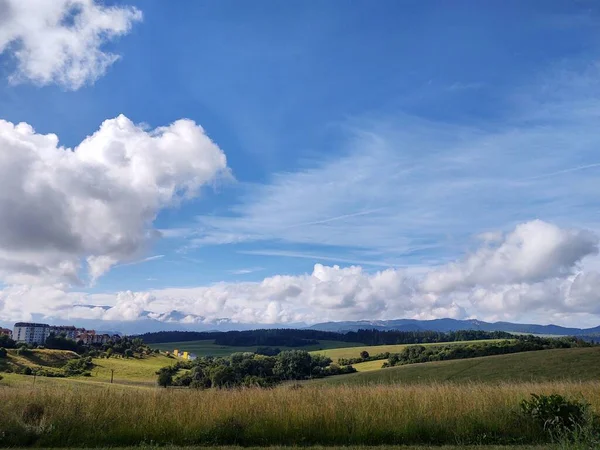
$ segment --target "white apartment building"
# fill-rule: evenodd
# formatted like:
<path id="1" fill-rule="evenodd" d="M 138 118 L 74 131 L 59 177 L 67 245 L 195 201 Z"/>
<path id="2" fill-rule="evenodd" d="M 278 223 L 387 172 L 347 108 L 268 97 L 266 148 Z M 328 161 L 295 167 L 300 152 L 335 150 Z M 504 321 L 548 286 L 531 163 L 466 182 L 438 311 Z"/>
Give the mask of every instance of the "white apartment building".
<path id="1" fill-rule="evenodd" d="M 59 326 L 37 323 L 19 322 L 14 325 L 14 330 L 12 333 L 14 341 L 30 344 L 44 344 L 47 337 L 51 334 L 58 336 L 64 336 L 69 339 L 77 341 L 80 340 L 87 344 L 105 343 L 110 340 L 110 335 L 96 335 L 95 330 L 87 330 L 84 328 L 77 328 L 74 326 Z"/>
<path id="2" fill-rule="evenodd" d="M 50 327 L 46 324 L 22 322 L 19 322 L 14 325 L 13 335 L 13 339 L 18 342 L 23 342 L 29 344 L 43 344 L 50 331 Z"/>

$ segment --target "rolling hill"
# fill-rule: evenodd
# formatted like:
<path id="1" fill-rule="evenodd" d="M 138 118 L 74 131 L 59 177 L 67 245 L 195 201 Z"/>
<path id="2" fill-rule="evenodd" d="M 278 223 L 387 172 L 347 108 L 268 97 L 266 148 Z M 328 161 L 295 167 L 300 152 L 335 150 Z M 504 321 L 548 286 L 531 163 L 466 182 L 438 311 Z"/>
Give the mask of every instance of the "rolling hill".
<path id="1" fill-rule="evenodd" d="M 195 341 L 174 342 L 150 344 L 151 347 L 164 351 L 172 351 L 176 349 L 193 353 L 199 356 L 227 356 L 237 352 L 255 352 L 258 346 L 228 346 L 215 344 L 214 340 L 197 340 Z M 357 348 L 362 345 L 361 343 L 323 340 L 320 340 L 318 344 L 299 347 L 295 347 L 275 346 L 281 350 L 300 349 L 311 351 L 348 347 Z"/>
<path id="2" fill-rule="evenodd" d="M 485 357 L 407 365 L 377 370 L 364 370 L 368 367 L 357 373 L 309 381 L 309 383 L 324 384 L 362 385 L 377 384 L 406 384 L 452 382 L 462 383 L 479 382 L 501 383 L 506 382 L 533 382 L 570 380 L 577 381 L 597 380 L 600 372 L 600 347 L 587 348 L 555 349 Z"/>

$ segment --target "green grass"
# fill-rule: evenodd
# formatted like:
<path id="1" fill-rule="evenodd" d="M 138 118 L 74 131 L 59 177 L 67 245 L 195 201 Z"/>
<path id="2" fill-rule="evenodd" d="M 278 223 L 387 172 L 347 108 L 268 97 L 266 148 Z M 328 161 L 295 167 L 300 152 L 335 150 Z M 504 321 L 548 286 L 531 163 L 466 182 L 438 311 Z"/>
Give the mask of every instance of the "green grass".
<path id="1" fill-rule="evenodd" d="M 273 389 L 198 390 L 149 388 L 137 389 L 113 386 L 96 389 L 85 383 L 68 385 L 0 387 L 0 410 L 1 446 L 70 447 L 119 447 L 153 443 L 157 445 L 237 445 L 250 446 L 288 445 L 393 445 L 520 444 L 541 445 L 550 441 L 543 428 L 519 415 L 519 403 L 533 392 L 540 394 L 554 393 L 587 400 L 595 413 L 600 412 L 600 382 L 561 382 L 490 385 L 486 384 L 438 384 L 403 386 L 283 386 Z"/>
<path id="2" fill-rule="evenodd" d="M 590 348 L 556 349 L 495 356 L 407 365 L 377 370 L 364 370 L 354 374 L 344 375 L 309 381 L 308 383 L 325 384 L 407 384 L 441 382 L 455 382 L 459 383 L 472 382 L 516 382 L 568 380 L 598 380 L 600 372 L 600 347 Z"/>
<path id="3" fill-rule="evenodd" d="M 0 373 L 9 369 L 13 371 L 17 371 L 27 367 L 34 368 L 38 367 L 61 368 L 68 360 L 80 357 L 75 353 L 70 351 L 43 349 L 39 349 L 31 350 L 31 353 L 26 355 L 17 355 L 16 350 L 12 349 L 8 351 L 7 358 L 0 359 Z"/>
<path id="4" fill-rule="evenodd" d="M 96 358 L 92 360 L 95 366 L 91 371 L 92 375 L 91 379 L 95 381 L 109 382 L 111 377 L 111 370 L 114 370 L 114 382 L 133 382 L 145 384 L 156 384 L 156 371 L 163 367 L 175 364 L 177 359 L 168 357 L 164 355 L 151 355 L 141 359 L 137 358 Z"/>
<path id="5" fill-rule="evenodd" d="M 413 446 L 395 445 L 393 446 L 379 446 L 374 450 L 458 450 L 462 449 L 475 450 L 551 450 L 559 447 L 549 446 L 453 446 Z M 307 447 L 286 446 L 280 447 L 239 447 L 229 446 L 207 447 L 194 447 L 167 446 L 159 448 L 162 450 L 288 450 L 297 449 L 306 450 Z M 311 446 L 309 450 L 373 450 L 373 447 L 367 446 L 343 446 L 333 447 Z M 142 446 L 132 447 L 110 447 L 98 448 L 95 450 L 156 450 L 157 446 Z M 83 449 L 71 449 L 74 450 L 85 450 Z M 562 450 L 566 447 L 560 447 Z"/>
<path id="6" fill-rule="evenodd" d="M 168 357 L 164 355 L 150 355 L 143 358 L 121 358 L 117 357 L 105 358 L 93 358 L 95 366 L 91 371 L 91 377 L 59 378 L 36 377 L 36 382 L 45 385 L 52 385 L 58 383 L 63 386 L 69 383 L 88 383 L 104 385 L 110 383 L 112 370 L 113 383 L 143 386 L 154 386 L 156 382 L 156 371 L 163 367 L 175 364 L 177 359 Z M 25 367 L 35 368 L 40 366 L 45 367 L 60 368 L 70 359 L 79 357 L 74 353 L 69 351 L 53 350 L 34 350 L 32 355 L 22 356 L 15 355 L 13 350 L 5 362 L 5 369 L 8 365 L 13 370 Z M 5 384 L 11 384 L 15 385 L 24 384 L 33 384 L 33 377 L 8 373 L 2 373 Z"/>
<path id="7" fill-rule="evenodd" d="M 373 361 L 369 361 L 361 363 L 353 364 L 353 367 L 359 372 L 365 372 L 377 370 L 381 370 L 382 368 L 382 364 L 387 360 L 377 360 Z"/>
<path id="8" fill-rule="evenodd" d="M 237 352 L 256 352 L 257 346 L 226 346 L 214 344 L 214 340 L 196 340 L 198 341 L 177 342 L 150 344 L 151 348 L 156 348 L 162 351 L 167 351 L 171 352 L 175 349 L 182 351 L 187 351 L 195 354 L 198 356 L 227 356 Z M 353 347 L 363 345 L 359 343 L 322 340 L 318 344 L 299 347 L 295 347 L 275 346 L 282 350 L 297 349 L 301 349 L 309 351 L 321 350 L 334 348 Z"/>
<path id="9" fill-rule="evenodd" d="M 486 342 L 494 342 L 503 341 L 500 339 L 495 340 L 485 340 L 463 341 L 437 343 L 419 344 L 404 344 L 390 345 L 368 346 L 363 345 L 355 346 L 349 346 L 342 348 L 335 348 L 312 351 L 312 353 L 318 353 L 330 357 L 335 362 L 340 358 L 359 358 L 362 351 L 367 351 L 371 356 L 375 356 L 376 354 L 389 352 L 390 353 L 398 353 L 407 346 L 412 345 L 437 346 L 442 345 L 455 345 L 475 343 Z"/>

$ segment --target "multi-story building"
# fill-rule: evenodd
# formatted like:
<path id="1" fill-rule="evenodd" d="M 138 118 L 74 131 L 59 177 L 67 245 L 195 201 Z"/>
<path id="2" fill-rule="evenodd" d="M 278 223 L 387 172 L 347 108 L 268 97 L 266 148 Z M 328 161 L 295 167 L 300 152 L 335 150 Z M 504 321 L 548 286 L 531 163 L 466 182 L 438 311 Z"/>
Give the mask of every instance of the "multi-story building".
<path id="1" fill-rule="evenodd" d="M 29 344 L 44 344 L 47 338 L 51 334 L 62 336 L 77 341 L 82 341 L 86 344 L 104 344 L 118 337 L 105 334 L 97 334 L 95 330 L 87 330 L 84 328 L 78 328 L 74 326 L 52 326 L 45 324 L 19 322 L 14 325 L 14 332 L 6 330 L 8 333 L 12 334 L 12 338 L 18 342 L 23 342 Z"/>
<path id="2" fill-rule="evenodd" d="M 48 336 L 50 327 L 46 324 L 22 322 L 19 322 L 14 325 L 13 339 L 19 342 L 23 342 L 29 344 L 43 344 L 47 336 Z"/>
<path id="3" fill-rule="evenodd" d="M 13 330 L 2 328 L 0 326 L 0 335 L 6 335 L 10 338 L 12 339 L 13 332 L 11 331 Z"/>
<path id="4" fill-rule="evenodd" d="M 77 341 L 82 341 L 86 344 L 103 344 L 107 343 L 111 340 L 111 336 L 107 334 L 98 334 L 93 330 L 86 330 L 79 334 L 76 338 Z"/>

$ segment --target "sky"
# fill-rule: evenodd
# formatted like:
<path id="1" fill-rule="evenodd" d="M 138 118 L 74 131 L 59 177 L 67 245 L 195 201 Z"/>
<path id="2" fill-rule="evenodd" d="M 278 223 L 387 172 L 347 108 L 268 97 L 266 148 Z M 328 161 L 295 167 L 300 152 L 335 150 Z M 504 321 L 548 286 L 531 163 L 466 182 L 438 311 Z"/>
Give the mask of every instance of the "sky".
<path id="1" fill-rule="evenodd" d="M 599 190 L 600 158 L 600 7 L 595 1 L 340 1 L 200 1 L 0 0 L 0 325 L 22 320 L 83 324 L 126 323 L 129 330 L 141 330 L 149 324 L 210 330 L 222 324 L 296 325 L 328 321 L 447 318 L 526 322 L 585 327 L 600 326 Z"/>

